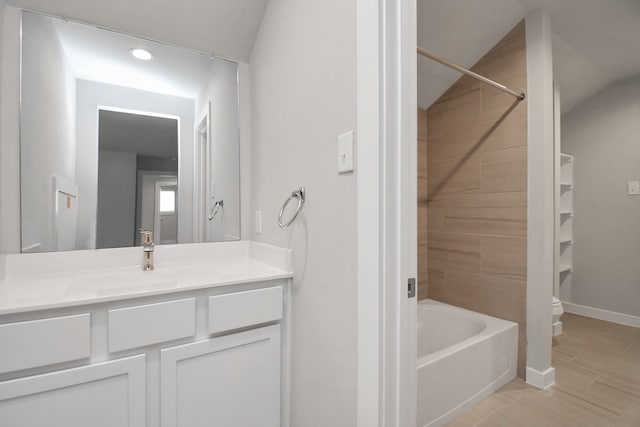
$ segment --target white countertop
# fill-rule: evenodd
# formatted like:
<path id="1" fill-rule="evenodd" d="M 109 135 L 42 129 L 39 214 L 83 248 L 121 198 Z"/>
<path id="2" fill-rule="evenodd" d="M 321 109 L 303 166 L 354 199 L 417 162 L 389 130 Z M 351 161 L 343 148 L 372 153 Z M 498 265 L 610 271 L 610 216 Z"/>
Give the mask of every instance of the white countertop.
<path id="1" fill-rule="evenodd" d="M 255 242 L 242 241 L 236 242 L 157 246 L 155 270 L 143 271 L 139 265 L 142 258 L 142 248 L 127 248 L 92 251 L 78 251 L 59 253 L 12 255 L 5 256 L 3 266 L 4 276 L 0 281 L 0 315 L 67 307 L 208 288 L 271 280 L 291 278 L 291 251 Z"/>

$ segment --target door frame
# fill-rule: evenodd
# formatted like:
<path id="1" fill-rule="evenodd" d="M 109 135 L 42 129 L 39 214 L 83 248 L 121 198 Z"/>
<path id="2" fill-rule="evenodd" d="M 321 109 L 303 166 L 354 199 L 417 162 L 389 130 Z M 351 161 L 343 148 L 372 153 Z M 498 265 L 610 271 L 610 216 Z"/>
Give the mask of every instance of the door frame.
<path id="1" fill-rule="evenodd" d="M 210 120 L 211 104 L 209 100 L 198 116 L 194 125 L 194 164 L 193 168 L 194 180 L 194 199 L 193 222 L 193 239 L 194 243 L 205 242 L 207 239 L 207 234 L 208 221 L 205 221 L 205 213 L 207 209 L 210 190 L 210 151 L 211 124 Z M 206 139 L 202 139 L 202 134 L 206 134 Z"/>
<path id="2" fill-rule="evenodd" d="M 178 214 L 177 203 L 178 188 L 177 187 L 178 181 L 176 176 L 176 179 L 157 180 L 155 183 L 154 198 L 154 234 L 157 244 L 167 244 L 162 242 L 161 223 L 162 212 L 160 210 L 160 193 L 163 187 L 175 187 L 174 213 L 173 214 L 176 218 L 176 242 L 170 243 L 171 244 L 177 244 L 177 225 L 178 223 L 177 218 Z"/>
<path id="3" fill-rule="evenodd" d="M 377 0 L 357 0 L 357 126 L 359 143 L 357 160 L 358 224 L 358 256 L 357 260 L 358 320 L 357 426 L 401 427 L 414 426 L 416 422 L 416 349 L 417 345 L 416 322 L 416 298 L 407 298 L 407 280 L 417 274 L 417 90 L 416 49 L 417 45 L 415 0 Z"/>

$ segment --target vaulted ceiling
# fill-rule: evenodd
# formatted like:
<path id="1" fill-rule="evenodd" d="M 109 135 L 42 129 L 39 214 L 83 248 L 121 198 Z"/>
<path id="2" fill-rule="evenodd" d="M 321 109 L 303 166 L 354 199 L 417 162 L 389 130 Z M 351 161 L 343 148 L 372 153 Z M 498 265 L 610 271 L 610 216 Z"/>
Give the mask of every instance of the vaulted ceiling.
<path id="1" fill-rule="evenodd" d="M 530 12 L 542 7 L 550 14 L 553 28 L 554 70 L 555 80 L 560 86 L 562 111 L 567 112 L 612 83 L 640 74 L 640 2 L 635 0 L 418 0 L 418 44 L 467 67 L 471 67 L 514 26 Z M 457 73 L 427 59 L 419 57 L 418 65 L 419 106 L 428 107 L 461 76 Z"/>
<path id="2" fill-rule="evenodd" d="M 467 67 L 471 66 L 529 12 L 540 7 L 545 8 L 552 17 L 555 77 L 562 91 L 562 111 L 566 112 L 610 84 L 640 73 L 640 56 L 637 42 L 640 38 L 640 1 L 633 0 L 418 0 L 418 44 Z M 7 0 L 12 5 L 40 10 L 57 15 L 71 15 L 75 18 L 129 33 L 167 42 L 241 61 L 248 61 L 268 0 L 140 0 L 136 1 L 124 0 L 95 1 L 77 0 Z M 419 104 L 425 108 L 459 78 L 459 74 L 424 58 L 418 58 Z"/>

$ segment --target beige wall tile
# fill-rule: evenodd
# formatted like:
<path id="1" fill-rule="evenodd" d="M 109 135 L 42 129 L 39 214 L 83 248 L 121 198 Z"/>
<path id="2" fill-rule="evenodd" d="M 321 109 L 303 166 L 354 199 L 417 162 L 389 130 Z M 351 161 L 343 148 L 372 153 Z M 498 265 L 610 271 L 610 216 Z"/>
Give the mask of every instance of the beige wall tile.
<path id="1" fill-rule="evenodd" d="M 527 192 L 514 192 L 512 193 L 503 193 L 457 196 L 448 196 L 445 201 L 444 216 L 444 226 L 447 231 L 512 236 L 526 236 L 527 230 Z M 429 209 L 430 214 L 434 213 Z"/>
<path id="2" fill-rule="evenodd" d="M 428 198 L 435 197 L 442 194 L 455 193 L 476 193 L 480 191 L 481 187 L 482 159 L 481 154 L 476 154 L 466 159 L 429 164 L 427 176 Z"/>
<path id="3" fill-rule="evenodd" d="M 489 133 L 482 143 L 480 151 L 483 152 L 498 150 L 506 148 L 518 147 L 527 145 L 527 135 L 526 124 L 527 116 L 513 110 L 498 126 Z M 486 122 L 493 124 L 497 122 L 497 119 L 490 119 Z"/>
<path id="4" fill-rule="evenodd" d="M 418 177 L 418 189 L 417 187 L 418 195 L 418 201 L 426 201 L 428 196 L 427 177 L 427 145 L 426 141 L 418 141 L 418 157 L 417 161 Z"/>
<path id="5" fill-rule="evenodd" d="M 442 300 L 444 289 L 444 271 L 440 269 L 433 267 L 429 265 L 427 270 L 429 287 L 428 292 L 429 290 L 428 297 L 433 299 Z"/>
<path id="6" fill-rule="evenodd" d="M 418 231 L 417 266 L 417 280 L 418 288 L 417 290 L 419 299 L 423 299 L 428 297 L 428 285 L 427 262 L 427 231 Z"/>
<path id="7" fill-rule="evenodd" d="M 479 119 L 476 119 L 473 124 L 454 129 L 443 138 L 442 158 L 433 160 L 432 162 L 452 160 L 459 160 L 470 156 L 477 152 L 481 152 L 484 142 L 483 135 L 485 131 L 478 123 Z"/>
<path id="8" fill-rule="evenodd" d="M 522 237 L 490 236 L 486 235 L 482 237 L 482 270 L 484 273 L 491 274 L 505 278 L 526 279 L 526 265 L 527 243 L 526 238 Z"/>
<path id="9" fill-rule="evenodd" d="M 429 114 L 447 112 L 449 116 L 453 110 L 454 117 L 458 115 L 458 110 L 467 110 L 470 105 L 481 104 L 482 92 L 479 84 L 473 84 L 466 88 L 456 89 L 450 92 L 448 91 L 427 109 Z"/>
<path id="10" fill-rule="evenodd" d="M 442 136 L 434 137 L 429 137 L 427 145 L 427 178 L 429 174 L 430 165 L 434 163 L 440 163 L 447 160 L 445 156 L 446 142 L 447 141 L 446 136 Z"/>
<path id="11" fill-rule="evenodd" d="M 516 103 L 513 97 L 464 76 L 438 99 L 426 112 L 427 130 L 421 129 L 419 135 L 426 135 L 427 215 L 419 210 L 419 226 L 422 233 L 426 215 L 427 278 L 428 297 L 519 323 L 519 375 L 523 376 L 526 362 L 526 260 L 527 208 L 527 101 Z M 515 89 L 526 88 L 526 56 L 524 23 L 522 21 L 472 69 Z M 425 114 L 419 111 L 419 122 Z M 420 162 L 426 157 L 420 152 Z M 421 175 L 419 185 L 424 184 Z"/>
<path id="12" fill-rule="evenodd" d="M 446 131 L 445 127 L 441 125 L 443 117 L 443 113 L 435 113 L 431 111 L 427 111 L 427 119 L 428 123 L 427 128 L 427 140 L 429 141 L 429 145 L 435 139 L 444 137 Z"/>
<path id="13" fill-rule="evenodd" d="M 417 296 L 418 300 L 421 300 L 429 298 L 429 289 L 428 282 L 426 281 L 419 281 L 418 286 L 417 292 Z"/>
<path id="14" fill-rule="evenodd" d="M 427 186 L 427 110 L 424 110 L 418 107 L 418 184 L 418 201 L 426 201 L 428 193 Z"/>
<path id="15" fill-rule="evenodd" d="M 482 83 L 475 79 L 468 76 L 462 75 L 459 80 L 444 93 L 440 97 L 436 102 L 436 103 L 444 101 L 450 98 L 455 97 L 468 92 L 472 91 L 481 87 Z"/>
<path id="16" fill-rule="evenodd" d="M 526 86 L 526 75 L 520 72 L 521 68 L 526 68 L 526 55 L 515 54 L 510 56 L 504 55 L 497 55 L 485 58 L 477 65 L 471 69 L 501 84 L 510 88 L 518 88 Z M 494 94 L 500 91 L 490 86 L 487 88 L 488 94 Z M 517 43 L 511 46 L 513 52 L 519 48 L 521 44 Z"/>
<path id="17" fill-rule="evenodd" d="M 417 211 L 418 218 L 418 232 L 427 232 L 428 216 L 428 209 L 426 201 L 418 201 L 418 213 Z"/>
<path id="18" fill-rule="evenodd" d="M 418 260 L 420 261 L 424 260 L 426 265 L 427 247 L 427 232 L 425 231 L 419 231 L 418 234 Z M 421 252 L 423 256 L 419 256 Z M 418 264 L 422 264 L 419 261 Z"/>
<path id="19" fill-rule="evenodd" d="M 418 108 L 418 139 L 427 141 L 428 130 L 427 123 L 427 119 L 428 113 L 426 109 Z"/>
<path id="20" fill-rule="evenodd" d="M 527 189 L 527 146 L 482 153 L 482 168 L 481 187 L 483 193 L 492 193 L 526 191 Z"/>
<path id="21" fill-rule="evenodd" d="M 514 107 L 510 115 L 526 114 L 527 110 L 526 98 L 524 102 L 522 102 L 517 100 L 511 95 L 486 85 L 483 86 L 482 107 L 483 119 L 491 118 L 496 119 L 503 115 L 510 107 Z M 526 93 L 526 86 L 524 87 L 513 87 L 512 89 L 518 92 L 522 92 Z"/>
<path id="22" fill-rule="evenodd" d="M 428 247 L 427 257 L 430 266 L 444 269 L 448 267 L 469 271 L 480 272 L 482 268 L 481 249 L 482 251 L 482 236 L 469 234 L 458 234 L 450 233 L 430 232 L 428 235 L 427 247 Z"/>
<path id="23" fill-rule="evenodd" d="M 428 201 L 427 206 L 427 231 L 443 231 L 445 227 L 445 203 L 446 197 L 437 197 Z"/>
<path id="24" fill-rule="evenodd" d="M 472 92 L 478 94 L 472 98 L 474 99 L 469 99 L 469 103 L 465 105 L 458 105 L 454 108 L 443 111 L 440 114 L 439 126 L 444 127 L 444 136 L 456 131 L 464 127 L 472 127 L 480 117 L 482 110 L 482 104 L 481 89 Z M 429 110 L 429 116 L 428 120 L 431 121 L 431 108 L 439 104 L 434 104 Z"/>
<path id="25" fill-rule="evenodd" d="M 455 302 L 459 305 L 471 310 L 520 323 L 526 322 L 526 306 L 522 297 L 526 292 L 526 283 L 522 281 L 504 279 L 500 277 L 457 269 L 449 267 L 444 270 L 444 294 L 450 303 Z"/>

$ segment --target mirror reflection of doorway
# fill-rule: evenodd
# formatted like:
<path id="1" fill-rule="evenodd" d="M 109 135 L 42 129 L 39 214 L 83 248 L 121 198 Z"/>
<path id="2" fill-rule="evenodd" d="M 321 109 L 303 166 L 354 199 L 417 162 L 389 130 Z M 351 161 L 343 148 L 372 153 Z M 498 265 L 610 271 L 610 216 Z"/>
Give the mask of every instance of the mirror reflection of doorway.
<path id="1" fill-rule="evenodd" d="M 157 181 L 155 187 L 154 231 L 155 241 L 161 244 L 177 244 L 177 211 L 176 207 L 177 193 L 177 180 L 173 179 L 171 180 L 165 180 Z"/>
<path id="2" fill-rule="evenodd" d="M 154 230 L 156 243 L 177 243 L 178 155 L 178 142 L 179 122 L 177 118 L 148 113 L 125 111 L 107 108 L 99 110 L 98 209 L 96 229 L 97 248 L 122 247 L 140 245 L 139 228 Z M 167 191 L 173 195 L 173 210 L 156 214 L 160 205 L 159 196 L 156 195 L 158 182 L 168 186 Z"/>
<path id="3" fill-rule="evenodd" d="M 195 148 L 196 152 L 196 159 L 194 171 L 195 184 L 194 193 L 194 242 L 209 242 L 222 240 L 222 215 L 216 215 L 217 219 L 208 219 L 214 208 L 216 199 L 215 184 L 212 169 L 212 161 L 213 150 L 210 132 L 210 103 L 208 103 L 205 108 L 196 124 L 195 132 L 196 136 L 196 144 Z"/>
<path id="4" fill-rule="evenodd" d="M 193 223 L 194 231 L 194 242 L 205 242 L 207 233 L 206 230 L 208 226 L 205 220 L 205 213 L 208 203 L 208 190 L 210 179 L 208 174 L 209 136 L 209 104 L 205 109 L 196 125 L 195 133 L 196 137 L 195 142 L 196 160 L 194 166 L 194 219 Z"/>

